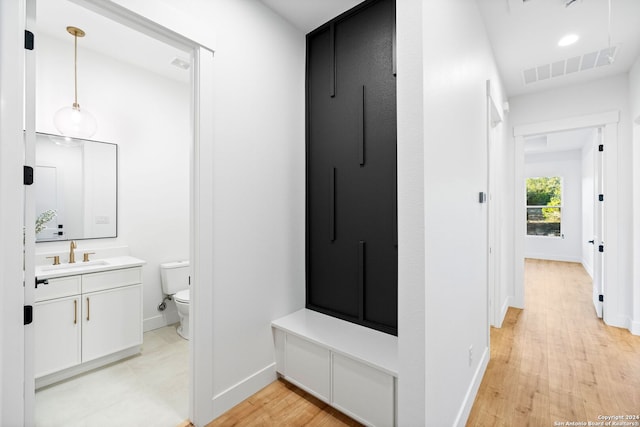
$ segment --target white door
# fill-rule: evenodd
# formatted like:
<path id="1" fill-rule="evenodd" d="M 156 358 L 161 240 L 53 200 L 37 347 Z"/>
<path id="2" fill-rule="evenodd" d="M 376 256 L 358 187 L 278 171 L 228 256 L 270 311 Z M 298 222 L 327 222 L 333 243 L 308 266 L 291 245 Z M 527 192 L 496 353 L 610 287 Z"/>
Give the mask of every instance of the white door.
<path id="1" fill-rule="evenodd" d="M 590 241 L 594 247 L 594 265 L 593 288 L 593 302 L 598 318 L 603 318 L 603 306 L 602 299 L 604 295 L 604 244 L 604 229 L 603 225 L 604 221 L 604 175 L 603 171 L 604 159 L 604 145 L 602 128 L 599 127 L 594 149 L 594 189 L 595 193 L 594 202 L 594 238 Z"/>

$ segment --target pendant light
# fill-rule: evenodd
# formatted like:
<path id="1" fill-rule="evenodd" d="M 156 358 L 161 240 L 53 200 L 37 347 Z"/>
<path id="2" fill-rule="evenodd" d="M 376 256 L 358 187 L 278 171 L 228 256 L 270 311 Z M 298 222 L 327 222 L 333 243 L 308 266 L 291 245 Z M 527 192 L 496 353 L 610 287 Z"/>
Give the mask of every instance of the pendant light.
<path id="1" fill-rule="evenodd" d="M 57 111 L 54 116 L 54 123 L 59 132 L 65 136 L 81 138 L 88 138 L 95 134 L 97 127 L 97 120 L 86 110 L 81 110 L 78 100 L 77 67 L 77 38 L 85 36 L 85 32 L 77 27 L 69 26 L 66 28 L 68 33 L 74 36 L 74 101 L 73 105 L 64 107 Z"/>

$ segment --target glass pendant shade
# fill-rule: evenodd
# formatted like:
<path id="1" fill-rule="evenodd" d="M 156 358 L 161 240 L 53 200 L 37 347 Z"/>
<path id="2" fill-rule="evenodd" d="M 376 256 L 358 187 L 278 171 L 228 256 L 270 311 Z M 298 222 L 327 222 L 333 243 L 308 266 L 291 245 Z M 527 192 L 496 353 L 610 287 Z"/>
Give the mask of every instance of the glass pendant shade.
<path id="1" fill-rule="evenodd" d="M 61 108 L 54 114 L 54 122 L 55 126 L 61 135 L 78 138 L 89 138 L 95 134 L 97 130 L 97 122 L 91 113 L 84 109 L 81 110 L 77 104 Z"/>
<path id="2" fill-rule="evenodd" d="M 84 37 L 86 32 L 76 27 L 68 26 L 66 31 L 74 37 L 74 102 L 71 106 L 64 107 L 58 110 L 54 116 L 54 124 L 58 131 L 64 136 L 69 137 L 82 138 L 86 139 L 94 135 L 97 130 L 97 120 L 86 110 L 81 110 L 78 101 L 77 56 L 77 45 L 78 37 Z"/>

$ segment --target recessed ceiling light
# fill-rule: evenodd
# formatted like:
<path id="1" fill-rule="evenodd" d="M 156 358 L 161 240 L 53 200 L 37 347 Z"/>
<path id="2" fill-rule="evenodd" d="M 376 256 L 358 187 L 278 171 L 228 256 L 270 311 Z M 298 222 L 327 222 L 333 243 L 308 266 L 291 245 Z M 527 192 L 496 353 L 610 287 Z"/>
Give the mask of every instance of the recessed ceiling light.
<path id="1" fill-rule="evenodd" d="M 558 42 L 558 46 L 563 47 L 571 45 L 578 41 L 579 37 L 578 35 L 574 34 L 568 34 L 561 38 Z"/>

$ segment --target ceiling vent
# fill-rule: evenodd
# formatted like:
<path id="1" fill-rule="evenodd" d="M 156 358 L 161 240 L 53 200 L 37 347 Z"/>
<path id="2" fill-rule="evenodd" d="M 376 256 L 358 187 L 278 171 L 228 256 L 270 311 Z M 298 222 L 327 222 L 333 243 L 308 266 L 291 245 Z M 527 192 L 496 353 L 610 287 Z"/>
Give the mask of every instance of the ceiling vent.
<path id="1" fill-rule="evenodd" d="M 549 64 L 544 64 L 524 70 L 522 73 L 524 84 L 529 85 L 541 81 L 552 79 L 581 71 L 584 71 L 612 64 L 619 49 L 615 46 L 611 48 L 611 55 L 609 47 L 601 50 L 587 53 L 581 56 L 577 56 L 565 59 Z"/>

